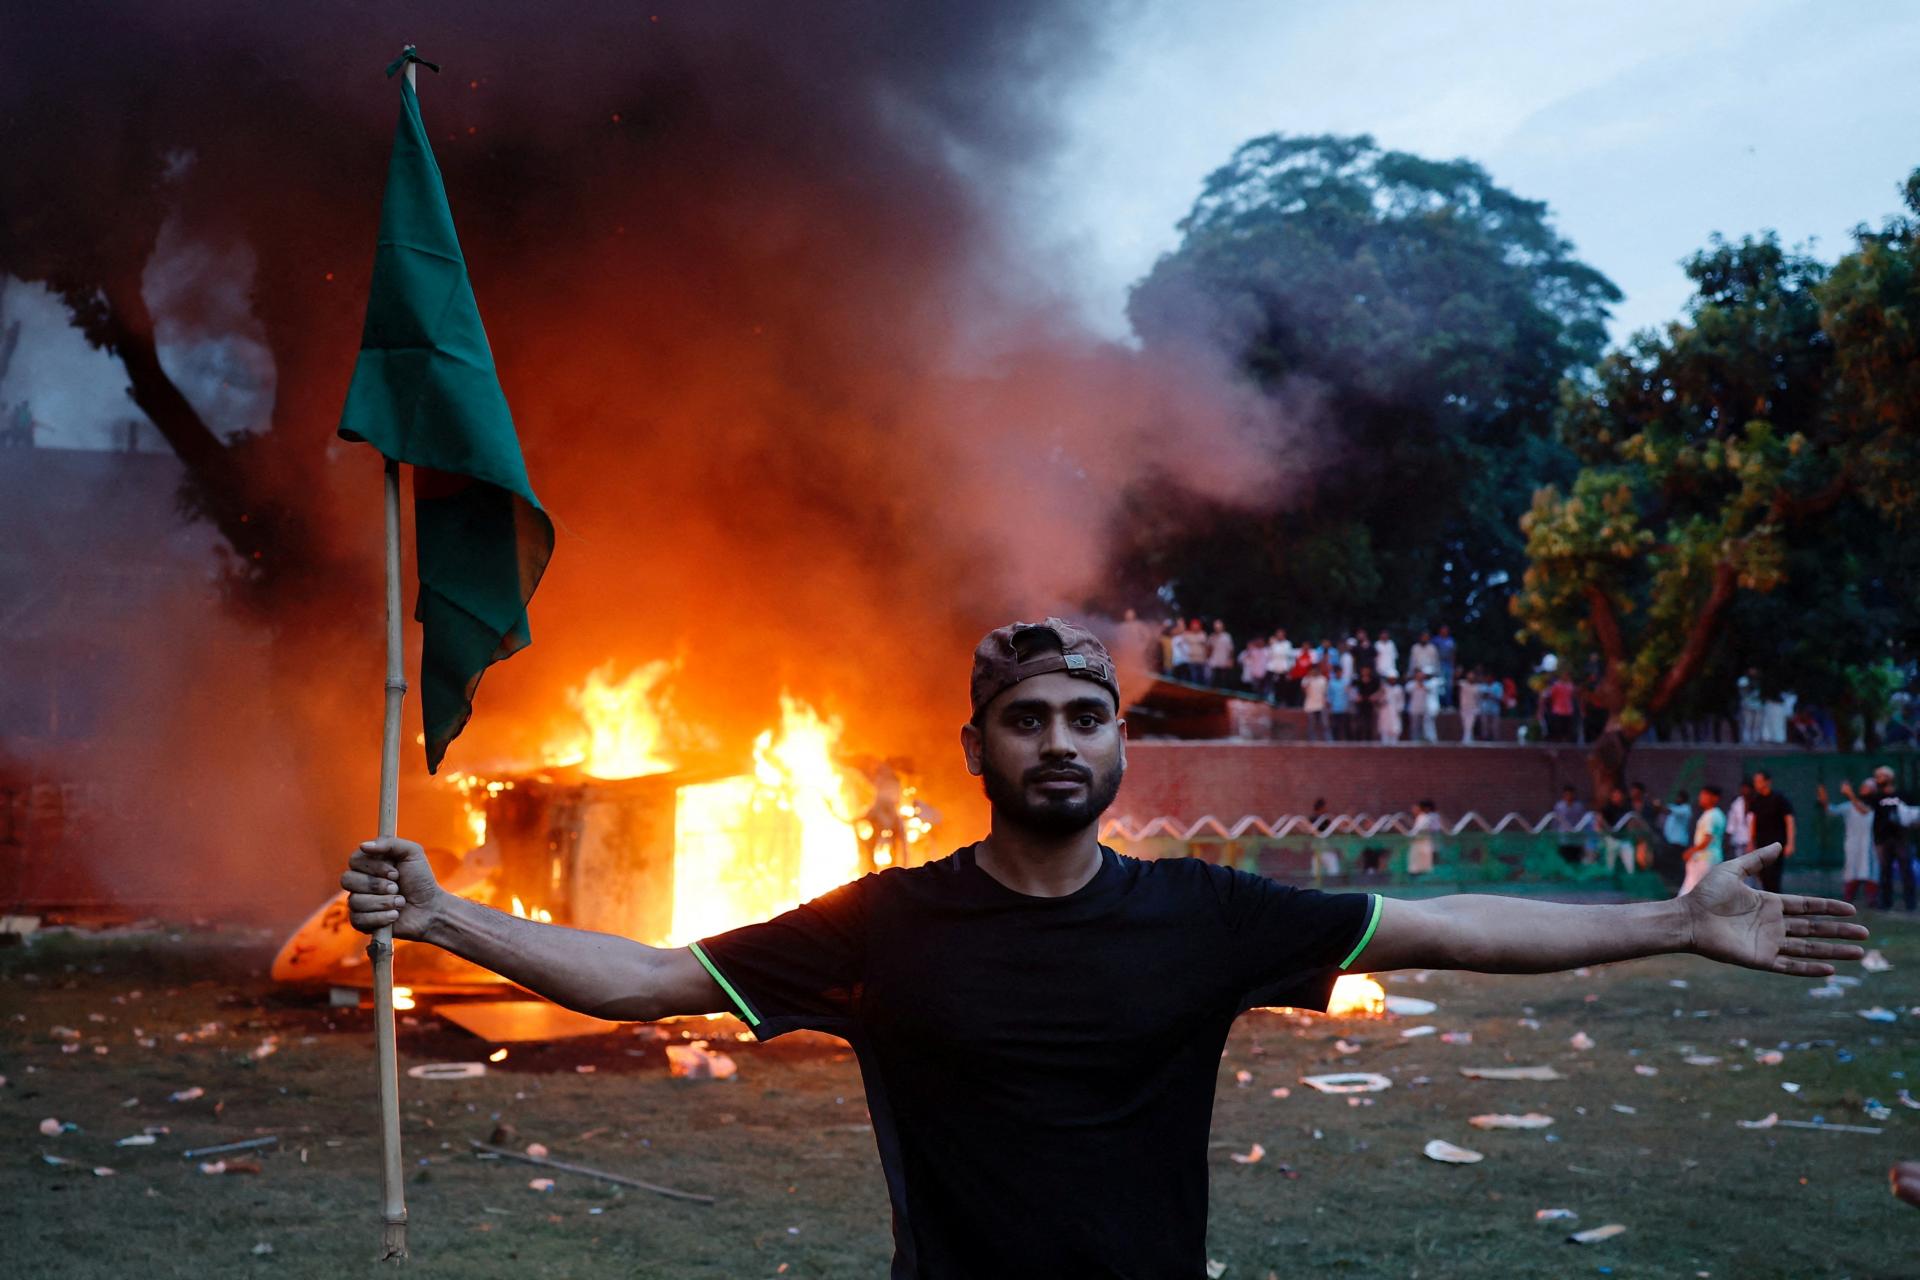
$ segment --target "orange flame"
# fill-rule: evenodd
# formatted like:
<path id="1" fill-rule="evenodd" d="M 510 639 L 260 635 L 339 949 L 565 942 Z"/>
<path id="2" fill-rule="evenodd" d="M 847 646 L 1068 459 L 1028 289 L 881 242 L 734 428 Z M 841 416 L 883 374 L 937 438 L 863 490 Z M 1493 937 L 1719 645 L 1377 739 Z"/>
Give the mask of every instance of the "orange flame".
<path id="1" fill-rule="evenodd" d="M 634 669 L 624 679 L 614 679 L 614 663 L 608 662 L 590 672 L 583 684 L 566 696 L 581 720 L 577 729 L 547 745 L 546 762 L 553 765 L 579 765 L 588 776 L 612 780 L 665 772 L 674 768 L 664 714 L 666 700 L 660 686 L 674 671 L 675 663 L 659 659 Z"/>
<path id="2" fill-rule="evenodd" d="M 1344 974 L 1336 979 L 1329 1001 L 1327 1013 L 1334 1016 L 1383 1016 L 1385 1012 L 1385 992 L 1381 985 L 1366 974 Z"/>

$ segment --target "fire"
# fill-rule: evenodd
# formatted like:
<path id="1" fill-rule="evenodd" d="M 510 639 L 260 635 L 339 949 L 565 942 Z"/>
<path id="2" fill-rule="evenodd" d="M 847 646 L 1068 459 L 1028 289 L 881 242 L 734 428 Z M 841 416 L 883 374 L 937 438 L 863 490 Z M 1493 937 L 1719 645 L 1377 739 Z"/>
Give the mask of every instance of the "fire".
<path id="1" fill-rule="evenodd" d="M 1381 985 L 1366 974 L 1346 974 L 1337 978 L 1330 997 L 1327 1014 L 1337 1016 L 1383 1016 L 1385 1012 L 1385 992 Z"/>
<path id="2" fill-rule="evenodd" d="M 464 816 L 473 847 L 483 846 L 487 842 L 488 824 L 485 800 L 515 787 L 513 782 L 492 780 L 473 774 L 454 771 L 448 775 L 448 782 L 461 794 Z"/>
<path id="3" fill-rule="evenodd" d="M 615 666 L 611 661 L 591 671 L 582 685 L 567 695 L 581 722 L 577 730 L 549 744 L 546 754 L 549 765 L 579 765 L 588 776 L 605 779 L 623 779 L 670 771 L 677 763 L 670 755 L 661 685 L 674 671 L 675 663 L 659 659 L 636 668 L 623 679 L 614 679 Z"/>
<path id="4" fill-rule="evenodd" d="M 527 919 L 542 923 L 552 923 L 553 918 L 551 912 L 543 908 L 538 907 L 528 908 L 523 902 L 521 898 L 516 895 L 511 898 L 511 914 L 518 918 Z"/>
<path id="5" fill-rule="evenodd" d="M 417 1005 L 410 987 L 397 985 L 392 988 L 393 1002 L 393 1008 L 397 1011 L 413 1010 Z"/>
<path id="6" fill-rule="evenodd" d="M 680 788 L 676 799 L 672 929 L 668 942 L 679 944 L 779 912 L 854 879 L 860 873 L 860 848 L 852 817 L 856 807 L 834 755 L 842 726 L 783 694 L 780 731 L 764 731 L 755 743 L 752 774 Z"/>

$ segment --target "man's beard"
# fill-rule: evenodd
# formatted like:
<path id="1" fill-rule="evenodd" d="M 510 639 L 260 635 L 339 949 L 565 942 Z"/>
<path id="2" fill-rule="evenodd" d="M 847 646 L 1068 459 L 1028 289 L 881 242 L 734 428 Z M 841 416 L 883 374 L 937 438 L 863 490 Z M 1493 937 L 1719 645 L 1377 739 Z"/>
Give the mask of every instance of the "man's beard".
<path id="1" fill-rule="evenodd" d="M 1037 835 L 1059 837 L 1077 834 L 1093 824 L 1115 800 L 1124 776 L 1124 763 L 1118 763 L 1104 776 L 1082 766 L 1038 766 L 1027 774 L 1073 771 L 1081 774 L 1086 784 L 1081 796 L 1070 798 L 1046 798 L 1036 803 L 1028 798 L 1024 781 L 1009 778 L 988 761 L 982 760 L 982 778 L 984 789 L 997 821 L 1004 822 Z"/>

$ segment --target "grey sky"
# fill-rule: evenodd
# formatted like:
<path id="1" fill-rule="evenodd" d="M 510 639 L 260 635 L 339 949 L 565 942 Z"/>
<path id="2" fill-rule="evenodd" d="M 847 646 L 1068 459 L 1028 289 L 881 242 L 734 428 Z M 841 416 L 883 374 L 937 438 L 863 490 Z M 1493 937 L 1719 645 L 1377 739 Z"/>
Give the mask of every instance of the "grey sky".
<path id="1" fill-rule="evenodd" d="M 1558 230 L 1625 292 L 1614 336 L 1676 317 L 1689 291 L 1677 262 L 1717 231 L 1732 235 L 1772 228 L 1830 260 L 1847 247 L 1850 227 L 1898 211 L 1898 185 L 1920 162 L 1920 4 L 1907 0 L 1613 0 L 1579 5 L 1518 0 L 1287 3 L 1280 0 L 1145 0 L 1107 31 L 1109 63 L 1065 102 L 1064 150 L 1023 203 L 1066 278 L 1060 282 L 1101 333 L 1124 335 L 1125 289 L 1177 242 L 1174 230 L 1206 175 L 1246 139 L 1265 133 L 1372 132 L 1382 145 L 1439 158 L 1472 157 L 1515 193 L 1549 202 Z"/>

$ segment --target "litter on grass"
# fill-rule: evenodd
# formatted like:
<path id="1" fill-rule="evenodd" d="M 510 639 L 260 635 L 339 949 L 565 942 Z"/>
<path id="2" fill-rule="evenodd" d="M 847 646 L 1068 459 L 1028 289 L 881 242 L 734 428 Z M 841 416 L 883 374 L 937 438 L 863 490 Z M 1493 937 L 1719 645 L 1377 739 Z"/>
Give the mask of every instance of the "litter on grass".
<path id="1" fill-rule="evenodd" d="M 1819 987 L 1809 989 L 1807 993 L 1810 997 L 1820 999 L 1837 998 L 1845 994 L 1843 988 L 1830 983 Z"/>
<path id="2" fill-rule="evenodd" d="M 1257 1163 L 1263 1159 L 1265 1154 L 1265 1149 L 1262 1144 L 1254 1142 L 1247 1153 L 1231 1152 L 1229 1157 L 1233 1162 L 1244 1165 Z"/>
<path id="3" fill-rule="evenodd" d="M 1634 1068 L 1635 1074 L 1645 1077 L 1653 1077 L 1658 1075 L 1658 1069 L 1652 1066 L 1643 1064 L 1637 1064 Z"/>
<path id="4" fill-rule="evenodd" d="M 1423 1151 L 1427 1158 L 1439 1162 L 1454 1164 L 1472 1164 L 1484 1160 L 1484 1154 L 1434 1138 L 1426 1144 Z"/>
<path id="5" fill-rule="evenodd" d="M 1718 1065 L 1721 1061 L 1720 1057 L 1712 1055 L 1691 1054 L 1683 1058 L 1683 1062 L 1688 1065 L 1703 1067 Z"/>
<path id="6" fill-rule="evenodd" d="M 1737 1127 L 1750 1130 L 1769 1129 L 1780 1123 L 1777 1112 L 1771 1112 L 1757 1121 L 1740 1120 L 1736 1121 Z"/>
<path id="7" fill-rule="evenodd" d="M 1515 1067 L 1464 1067 L 1459 1069 L 1461 1076 L 1471 1079 L 1495 1081 L 1551 1081 L 1565 1078 L 1550 1065 Z"/>
<path id="8" fill-rule="evenodd" d="M 1756 1062 L 1762 1065 L 1779 1065 L 1784 1059 L 1783 1053 L 1777 1050 L 1769 1050 L 1756 1054 Z"/>
<path id="9" fill-rule="evenodd" d="M 697 1040 L 685 1045 L 667 1045 L 664 1050 L 669 1061 L 670 1075 L 676 1078 L 725 1080 L 734 1078 L 737 1072 L 737 1065 L 728 1055 L 710 1050 L 706 1041 Z"/>
<path id="10" fill-rule="evenodd" d="M 1572 1234 L 1568 1238 L 1568 1242 L 1584 1245 L 1602 1242 L 1624 1233 L 1627 1229 L 1623 1224 L 1609 1224 Z"/>
<path id="11" fill-rule="evenodd" d="M 1859 1016 L 1870 1021 L 1881 1023 L 1891 1023 L 1896 1021 L 1898 1016 L 1895 1011 L 1878 1006 L 1857 1011 Z"/>
<path id="12" fill-rule="evenodd" d="M 1578 1216 L 1577 1212 L 1566 1208 L 1544 1208 L 1535 1211 L 1534 1218 L 1536 1222 L 1550 1222 L 1573 1221 L 1577 1220 Z"/>
<path id="13" fill-rule="evenodd" d="M 1389 994 L 1385 999 L 1386 1012 L 1400 1016 L 1427 1016 L 1437 1011 L 1437 1004 L 1433 1001 L 1412 997 Z"/>
<path id="14" fill-rule="evenodd" d="M 1336 1073 L 1301 1077 L 1301 1083 L 1325 1094 L 1352 1094 L 1378 1092 L 1391 1087 L 1392 1082 L 1388 1077 L 1376 1073 L 1352 1072 L 1348 1073 Z"/>
<path id="15" fill-rule="evenodd" d="M 1594 1048 L 1596 1043 L 1585 1031 L 1578 1031 L 1570 1038 L 1569 1043 L 1573 1049 L 1580 1051 L 1586 1051 Z"/>
<path id="16" fill-rule="evenodd" d="M 550 1178 L 536 1178 L 529 1181 L 528 1186 L 530 1190 L 543 1193 L 552 1191 L 556 1182 Z"/>
<path id="17" fill-rule="evenodd" d="M 1490 1113 L 1470 1117 L 1468 1123 L 1474 1127 L 1485 1130 L 1502 1129 L 1528 1130 L 1541 1129 L 1551 1126 L 1554 1122 L 1553 1117 L 1538 1113 L 1514 1114 Z"/>
<path id="18" fill-rule="evenodd" d="M 1431 1025 L 1422 1025 L 1403 1030 L 1400 1034 L 1403 1039 L 1418 1038 L 1436 1034 L 1438 1029 Z"/>
<path id="19" fill-rule="evenodd" d="M 173 1092 L 169 1096 L 169 1100 L 173 1102 L 183 1102 L 197 1100 L 205 1095 L 205 1089 L 199 1086 L 193 1086 L 186 1089 Z"/>
<path id="20" fill-rule="evenodd" d="M 1864 972 L 1875 973 L 1888 971 L 1893 967 L 1880 950 L 1873 949 L 1867 951 L 1860 961 L 1860 966 Z"/>
<path id="21" fill-rule="evenodd" d="M 484 1076 L 487 1072 L 486 1064 L 481 1062 L 446 1062 L 422 1064 L 408 1068 L 407 1073 L 409 1078 L 433 1081 L 453 1081 L 471 1079 Z"/>

